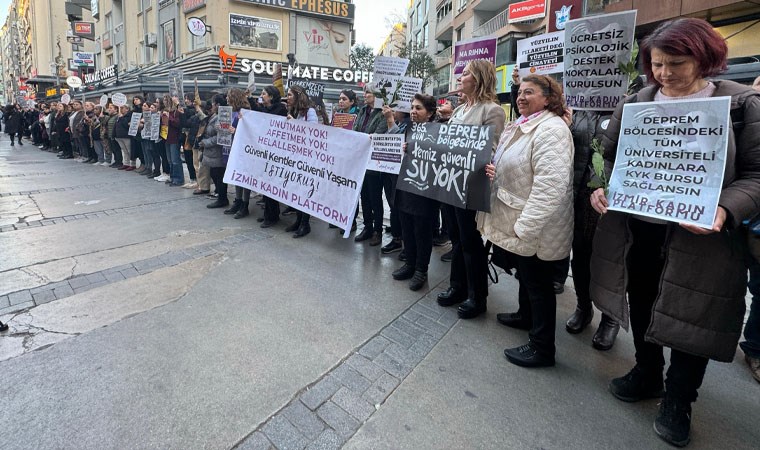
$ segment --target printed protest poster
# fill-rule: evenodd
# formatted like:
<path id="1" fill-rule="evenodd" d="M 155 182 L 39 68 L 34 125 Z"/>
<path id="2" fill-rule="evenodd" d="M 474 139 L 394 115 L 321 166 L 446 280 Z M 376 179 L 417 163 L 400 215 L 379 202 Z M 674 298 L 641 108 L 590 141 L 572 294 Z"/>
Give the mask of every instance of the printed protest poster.
<path id="1" fill-rule="evenodd" d="M 334 104 L 332 103 L 325 103 L 324 106 L 325 113 L 326 113 L 329 119 L 329 123 L 332 123 L 333 118 Z"/>
<path id="2" fill-rule="evenodd" d="M 232 106 L 219 106 L 217 110 L 219 131 L 217 135 L 217 144 L 223 146 L 232 146 L 232 134 L 231 130 L 232 118 Z"/>
<path id="3" fill-rule="evenodd" d="M 400 170 L 403 152 L 404 135 L 400 134 L 370 134 L 372 145 L 371 156 L 367 168 L 369 170 L 394 174 L 398 174 Z"/>
<path id="4" fill-rule="evenodd" d="M 484 211 L 490 211 L 490 182 L 485 173 L 485 166 L 490 162 L 493 143 L 493 126 L 428 123 L 413 123 L 411 137 L 399 174 L 397 188 L 461 208 Z"/>
<path id="5" fill-rule="evenodd" d="M 454 51 L 454 75 L 460 75 L 466 66 L 470 61 L 482 59 L 489 61 L 495 65 L 497 44 L 497 39 L 494 37 L 485 37 L 460 41 L 455 44 Z"/>
<path id="6" fill-rule="evenodd" d="M 630 61 L 636 21 L 636 10 L 598 16 L 594 16 L 568 21 L 565 30 L 564 69 L 564 91 L 568 106 L 580 110 L 601 110 L 612 111 L 625 96 L 629 82 L 627 74 L 619 69 L 619 64 L 626 64 Z"/>
<path id="7" fill-rule="evenodd" d="M 123 106 L 127 104 L 127 100 L 126 96 L 122 93 L 114 93 L 111 98 L 114 105 L 118 107 Z"/>
<path id="8" fill-rule="evenodd" d="M 409 64 L 409 60 L 404 58 L 380 56 L 376 56 L 374 63 L 372 83 L 375 93 L 385 89 L 388 102 L 391 97 L 391 93 L 395 91 L 402 83 L 401 79 L 405 74 Z M 374 108 L 381 108 L 385 102 L 376 94 L 375 104 Z"/>
<path id="9" fill-rule="evenodd" d="M 143 127 L 139 134 L 142 139 L 150 139 L 151 130 L 152 126 L 151 123 L 152 115 L 151 111 L 143 114 Z"/>
<path id="10" fill-rule="evenodd" d="M 551 33 L 547 33 L 523 39 L 517 41 L 517 64 L 520 76 L 523 77 L 531 74 L 544 75 L 563 72 L 564 68 L 564 30 Z"/>
<path id="11" fill-rule="evenodd" d="M 352 130 L 357 116 L 356 114 L 340 113 L 335 113 L 333 117 L 332 125 L 335 127 Z"/>
<path id="12" fill-rule="evenodd" d="M 182 104 L 184 98 L 183 81 L 183 70 L 173 69 L 168 72 L 168 79 L 169 93 L 171 97 L 177 97 Z"/>
<path id="13" fill-rule="evenodd" d="M 107 106 L 108 100 L 108 96 L 104 94 L 99 98 L 99 105 L 104 108 Z"/>
<path id="14" fill-rule="evenodd" d="M 129 127 L 128 134 L 130 136 L 136 136 L 137 134 L 141 118 L 142 118 L 142 113 L 132 113 Z"/>
<path id="15" fill-rule="evenodd" d="M 239 121 L 224 178 L 224 182 L 250 189 L 346 230 L 343 236 L 348 238 L 370 154 L 370 135 L 327 126 L 256 112 L 246 112 Z"/>
<path id="16" fill-rule="evenodd" d="M 630 103 L 624 106 L 616 160 L 610 182 L 608 194 L 609 209 L 669 221 L 691 224 L 711 229 L 716 214 L 723 181 L 729 133 L 729 119 L 730 97 L 713 98 L 659 102 Z"/>
<path id="17" fill-rule="evenodd" d="M 384 87 L 386 95 L 385 99 L 376 99 L 375 107 L 381 107 L 387 102 L 396 111 L 409 113 L 411 110 L 411 104 L 415 94 L 422 92 L 422 88 L 423 80 L 419 78 L 409 77 L 387 77 L 383 85 L 376 85 L 374 88 L 378 90 Z"/>
<path id="18" fill-rule="evenodd" d="M 318 103 L 318 101 L 322 101 L 325 89 L 325 84 L 312 81 L 308 79 L 295 78 L 291 78 L 288 84 L 288 88 L 297 85 L 303 87 L 305 91 L 310 98 L 313 102 Z"/>
<path id="19" fill-rule="evenodd" d="M 160 136 L 161 116 L 159 112 L 150 112 L 151 117 L 150 124 L 151 122 L 150 135 L 150 139 L 156 142 L 160 141 Z"/>
<path id="20" fill-rule="evenodd" d="M 63 94 L 61 97 L 61 103 L 65 104 L 63 105 L 67 105 L 70 103 L 71 99 L 70 95 L 68 94 Z M 23 102 L 23 97 L 22 100 Z"/>

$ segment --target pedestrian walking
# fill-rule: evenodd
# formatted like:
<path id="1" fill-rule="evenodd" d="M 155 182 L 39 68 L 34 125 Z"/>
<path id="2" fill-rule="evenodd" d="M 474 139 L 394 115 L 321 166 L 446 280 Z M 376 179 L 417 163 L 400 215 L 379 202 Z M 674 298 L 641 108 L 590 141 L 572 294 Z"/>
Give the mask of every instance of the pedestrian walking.
<path id="1" fill-rule="evenodd" d="M 11 147 L 15 145 L 15 139 L 17 136 L 19 145 L 23 145 L 21 136 L 23 117 L 14 105 L 6 105 L 3 117 L 5 125 L 5 133 L 9 135 L 11 143 Z"/>

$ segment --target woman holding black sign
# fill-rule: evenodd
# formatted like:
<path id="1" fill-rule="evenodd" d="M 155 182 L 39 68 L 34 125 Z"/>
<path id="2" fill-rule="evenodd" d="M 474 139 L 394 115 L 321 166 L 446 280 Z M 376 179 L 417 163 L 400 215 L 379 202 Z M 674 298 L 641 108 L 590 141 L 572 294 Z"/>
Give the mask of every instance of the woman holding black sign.
<path id="1" fill-rule="evenodd" d="M 519 275 L 519 310 L 515 313 L 498 314 L 497 319 L 501 324 L 529 331 L 529 341 L 526 345 L 504 350 L 505 356 L 511 363 L 526 367 L 554 366 L 555 351 L 556 296 L 553 285 L 555 262 L 570 256 L 573 232 L 573 140 L 569 129 L 562 117 L 566 111 L 561 86 L 550 77 L 531 75 L 524 78 L 519 88 L 516 104 L 520 115 L 517 120 L 508 124 L 501 138 L 492 164 L 486 165 L 486 172 L 493 181 L 491 195 L 491 212 L 482 214 L 479 221 L 481 231 L 495 245 L 508 251 L 516 264 Z"/>
<path id="2" fill-rule="evenodd" d="M 642 66 L 651 85 L 618 104 L 609 125 L 602 138 L 606 168 L 609 175 L 616 157 L 624 103 L 731 97 L 730 128 L 722 188 L 713 225 L 710 229 L 608 210 L 608 201 L 602 188 L 592 192 L 591 205 L 602 215 L 593 241 L 591 297 L 598 308 L 615 318 L 624 326 L 630 321 L 634 340 L 636 365 L 627 375 L 612 380 L 608 388 L 617 399 L 629 402 L 664 396 L 653 426 L 657 435 L 672 445 L 685 446 L 690 441 L 691 404 L 696 400 L 710 358 L 728 363 L 733 360 L 742 327 L 747 282 L 746 239 L 738 230 L 744 222 L 760 212 L 760 94 L 734 82 L 706 79 L 725 70 L 728 50 L 724 39 L 706 22 L 699 19 L 683 18 L 663 23 L 641 42 Z M 664 346 L 671 347 L 671 356 L 663 393 Z"/>
<path id="3" fill-rule="evenodd" d="M 473 318 L 485 312 L 488 292 L 487 277 L 487 254 L 480 233 L 477 228 L 476 215 L 477 211 L 445 205 L 443 209 L 449 218 L 450 229 L 449 233 L 453 250 L 450 277 L 450 287 L 436 298 L 440 306 L 451 306 L 461 303 L 458 309 L 458 316 L 463 319 Z M 467 64 L 460 78 L 461 89 L 467 100 L 455 109 L 448 124 L 493 125 L 493 136 L 501 136 L 506 118 L 505 112 L 498 103 L 495 90 L 496 78 L 494 65 L 484 60 L 476 60 Z"/>
<path id="4" fill-rule="evenodd" d="M 433 246 L 432 226 L 434 215 L 438 214 L 438 202 L 400 189 L 395 189 L 394 201 L 393 205 L 398 211 L 406 263 L 392 274 L 393 278 L 397 280 L 405 280 L 410 279 L 409 287 L 413 292 L 422 288 L 427 280 L 427 273 Z M 429 95 L 417 93 L 413 98 L 410 115 L 413 123 L 424 123 L 433 121 L 436 117 L 437 103 L 435 98 Z M 407 135 L 412 132 L 412 126 L 407 126 L 405 131 Z M 399 125 L 395 125 L 388 131 L 392 134 Z"/>

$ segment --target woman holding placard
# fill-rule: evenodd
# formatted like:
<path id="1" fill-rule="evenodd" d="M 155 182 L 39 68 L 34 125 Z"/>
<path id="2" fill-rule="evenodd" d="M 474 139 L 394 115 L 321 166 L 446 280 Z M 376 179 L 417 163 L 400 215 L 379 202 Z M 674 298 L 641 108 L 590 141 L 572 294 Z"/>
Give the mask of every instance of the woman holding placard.
<path id="1" fill-rule="evenodd" d="M 217 94 L 212 99 L 212 105 L 211 114 L 201 139 L 199 145 L 203 152 L 203 157 L 201 164 L 210 169 L 210 176 L 215 186 L 215 190 L 217 197 L 216 201 L 206 206 L 210 209 L 221 208 L 229 205 L 229 201 L 227 197 L 227 186 L 223 180 L 226 167 L 226 160 L 223 154 L 223 149 L 221 145 L 217 144 L 217 138 L 221 129 L 218 120 L 218 110 L 219 106 L 227 106 L 227 99 L 225 95 Z"/>
<path id="2" fill-rule="evenodd" d="M 257 111 L 284 117 L 288 115 L 287 107 L 282 101 L 280 92 L 273 84 L 265 87 L 262 91 L 254 109 Z M 258 219 L 261 223 L 261 228 L 268 228 L 274 225 L 279 221 L 280 209 L 278 201 L 269 197 L 263 196 L 264 206 L 264 214 L 262 218 Z"/>
<path id="3" fill-rule="evenodd" d="M 573 164 L 574 148 L 570 130 L 562 118 L 566 111 L 562 89 L 556 81 L 547 76 L 529 75 L 520 84 L 516 104 L 520 115 L 517 120 L 508 124 L 501 138 L 492 164 L 486 165 L 486 171 L 492 181 L 491 213 L 483 213 L 479 218 L 480 231 L 495 245 L 509 252 L 519 272 L 519 308 L 517 312 L 498 314 L 497 319 L 500 323 L 515 328 L 529 330 L 529 342 L 525 345 L 505 350 L 504 354 L 511 363 L 525 367 L 553 366 L 555 362 L 556 295 L 553 284 L 555 263 L 569 256 L 573 233 Z"/>
<path id="4" fill-rule="evenodd" d="M 591 295 L 597 307 L 626 325 L 629 317 L 634 339 L 636 365 L 627 375 L 612 380 L 608 388 L 617 399 L 629 402 L 664 396 L 654 426 L 655 432 L 664 440 L 676 446 L 688 445 L 691 416 L 691 405 L 696 399 L 709 359 L 732 362 L 740 335 L 744 313 L 747 269 L 745 264 L 746 242 L 737 230 L 744 221 L 760 213 L 760 95 L 732 81 L 707 80 L 726 68 L 727 47 L 724 39 L 706 22 L 700 19 L 682 18 L 662 24 L 641 42 L 642 66 L 651 85 L 625 100 L 625 104 L 640 102 L 664 102 L 715 97 L 731 97 L 730 123 L 722 188 L 713 225 L 710 229 L 609 210 L 604 189 L 597 189 L 591 196 L 592 207 L 601 214 L 593 245 Z M 602 139 L 607 176 L 614 164 L 622 125 L 623 101 L 618 106 Z M 664 346 L 671 347 L 671 357 L 663 392 Z"/>
<path id="5" fill-rule="evenodd" d="M 287 117 L 290 120 L 301 120 L 314 123 L 318 123 L 318 118 L 314 106 L 302 86 L 294 85 L 289 88 L 287 95 L 288 114 Z M 295 232 L 292 237 L 297 238 L 302 237 L 310 233 L 310 215 L 298 210 L 296 222 L 292 225 L 286 228 L 286 232 Z"/>
<path id="6" fill-rule="evenodd" d="M 477 211 L 445 205 L 444 209 L 450 218 L 450 234 L 453 250 L 450 277 L 450 288 L 436 297 L 440 306 L 451 306 L 461 303 L 458 309 L 459 318 L 466 319 L 477 317 L 485 312 L 488 292 L 487 276 L 488 278 L 487 256 L 481 235 L 477 228 L 476 217 Z M 501 136 L 506 118 L 505 112 L 498 103 L 495 90 L 496 82 L 495 70 L 493 64 L 484 60 L 476 60 L 468 63 L 460 78 L 462 92 L 467 99 L 455 109 L 449 122 L 451 124 L 488 125 L 493 126 L 493 137 Z"/>

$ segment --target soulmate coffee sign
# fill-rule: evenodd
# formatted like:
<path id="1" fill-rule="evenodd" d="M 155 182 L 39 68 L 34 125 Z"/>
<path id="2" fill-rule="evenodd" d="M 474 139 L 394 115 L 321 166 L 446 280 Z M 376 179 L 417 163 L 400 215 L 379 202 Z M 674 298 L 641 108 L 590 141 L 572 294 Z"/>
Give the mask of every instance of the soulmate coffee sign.
<path id="1" fill-rule="evenodd" d="M 614 168 L 610 181 L 608 196 L 609 209 L 675 222 L 691 224 L 711 229 L 716 214 L 723 181 L 728 141 L 730 97 L 714 98 L 676 101 L 631 103 L 624 106 L 620 136 Z"/>
<path id="2" fill-rule="evenodd" d="M 370 157 L 370 135 L 327 126 L 256 112 L 246 112 L 239 121 L 224 178 L 225 182 L 253 190 L 346 230 L 343 237 L 348 237 L 367 165 Z"/>
<path id="3" fill-rule="evenodd" d="M 414 123 L 406 155 L 402 163 L 396 188 L 461 208 L 484 211 L 490 211 L 490 182 L 485 172 L 485 166 L 490 161 L 493 141 L 493 126 L 467 125 L 454 125 L 435 123 Z"/>
<path id="4" fill-rule="evenodd" d="M 636 20 L 636 10 L 600 16 L 594 16 L 568 21 L 565 32 L 564 63 L 564 90 L 568 106 L 580 110 L 597 110 L 612 111 L 624 97 L 628 86 L 628 75 L 619 68 L 619 64 L 627 64 L 631 57 Z"/>

